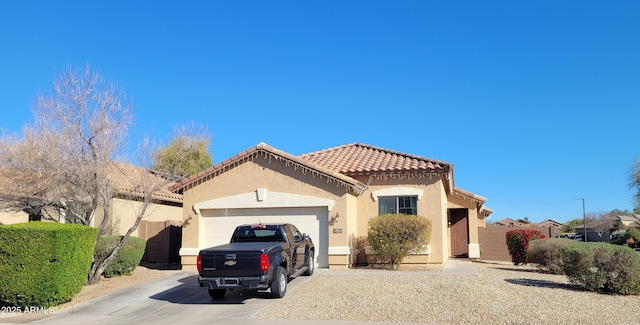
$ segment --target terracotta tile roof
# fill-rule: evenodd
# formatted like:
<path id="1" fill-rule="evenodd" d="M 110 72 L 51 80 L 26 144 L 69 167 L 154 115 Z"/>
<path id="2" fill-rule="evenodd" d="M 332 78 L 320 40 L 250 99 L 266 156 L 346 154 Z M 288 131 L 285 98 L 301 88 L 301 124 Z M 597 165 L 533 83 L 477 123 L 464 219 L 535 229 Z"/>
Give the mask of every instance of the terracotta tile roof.
<path id="1" fill-rule="evenodd" d="M 453 189 L 455 193 L 468 197 L 477 201 L 484 202 L 486 202 L 487 199 L 486 198 L 481 196 L 462 189 L 457 187 Z"/>
<path id="2" fill-rule="evenodd" d="M 478 195 L 457 187 L 453 187 L 453 194 L 459 195 L 471 200 L 477 203 L 478 210 L 482 215 L 487 216 L 493 213 L 493 210 L 483 205 L 485 204 L 487 200 L 485 197 Z"/>
<path id="3" fill-rule="evenodd" d="M 566 225 L 564 224 L 551 219 L 546 219 L 546 220 L 534 224 L 535 226 L 540 227 L 562 227 Z"/>
<path id="4" fill-rule="evenodd" d="M 299 156 L 303 159 L 330 169 L 342 174 L 351 176 L 381 174 L 386 173 L 394 174 L 401 173 L 447 173 L 452 170 L 453 165 L 449 163 L 445 162 L 377 147 L 359 143 L 353 143 L 305 154 Z"/>
<path id="5" fill-rule="evenodd" d="M 292 155 L 283 151 L 279 150 L 264 143 L 261 143 L 256 146 L 248 149 L 228 159 L 194 175 L 177 182 L 169 189 L 175 192 L 178 192 L 212 178 L 221 173 L 248 160 L 252 160 L 261 157 L 265 159 L 283 160 L 285 163 L 293 168 L 318 174 L 352 189 L 359 194 L 366 190 L 366 185 L 348 176 L 326 167 Z"/>
<path id="6" fill-rule="evenodd" d="M 130 192 L 140 194 L 144 194 L 144 188 L 150 188 L 159 186 L 159 189 L 155 191 L 154 198 L 161 200 L 165 200 L 178 202 L 182 202 L 183 196 L 168 190 L 175 183 L 161 177 L 147 169 L 127 163 L 119 162 L 114 162 L 111 166 L 112 169 L 108 171 L 108 176 L 116 190 L 123 192 Z"/>
<path id="7" fill-rule="evenodd" d="M 25 171 L 14 168 L 0 167 L 0 179 L 3 179 L 0 183 L 0 190 L 3 194 L 10 193 L 20 193 L 20 195 L 37 195 L 43 193 L 50 186 L 48 178 L 37 172 Z M 5 181 L 9 179 L 12 181 Z"/>
<path id="8" fill-rule="evenodd" d="M 367 185 L 351 177 L 365 175 L 406 174 L 417 173 L 415 174 L 433 173 L 442 174 L 446 184 L 447 191 L 451 190 L 455 194 L 460 195 L 477 203 L 480 213 L 486 216 L 492 213 L 492 210 L 484 206 L 486 198 L 461 189 L 453 187 L 453 164 L 441 161 L 359 143 L 354 143 L 340 146 L 296 156 L 274 148 L 264 143 L 260 143 L 226 160 L 196 174 L 175 183 L 169 190 L 180 193 L 186 189 L 190 188 L 210 179 L 248 160 L 257 159 L 261 156 L 265 159 L 284 160 L 289 167 L 319 174 L 350 188 L 359 194 L 367 190 Z"/>

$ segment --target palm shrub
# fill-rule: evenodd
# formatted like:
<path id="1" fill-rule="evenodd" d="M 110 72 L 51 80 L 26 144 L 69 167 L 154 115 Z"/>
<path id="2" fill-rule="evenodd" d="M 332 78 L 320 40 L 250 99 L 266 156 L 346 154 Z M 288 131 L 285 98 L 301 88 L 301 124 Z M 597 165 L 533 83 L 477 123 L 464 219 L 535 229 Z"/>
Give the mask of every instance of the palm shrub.
<path id="1" fill-rule="evenodd" d="M 536 264 L 540 269 L 553 274 L 564 274 L 564 269 L 562 255 L 562 248 L 575 242 L 573 240 L 565 238 L 547 238 L 543 239 L 538 239 L 530 241 L 527 250 L 527 259 L 529 263 Z"/>
<path id="2" fill-rule="evenodd" d="M 529 242 L 532 240 L 545 238 L 541 231 L 535 230 L 512 230 L 507 232 L 506 233 L 506 239 L 508 250 L 512 259 L 514 265 L 524 264 L 528 263 L 527 256 L 527 250 Z"/>
<path id="3" fill-rule="evenodd" d="M 117 254 L 115 259 L 107 266 L 103 272 L 103 276 L 108 277 L 106 278 L 124 275 L 130 275 L 137 266 L 139 265 L 144 253 L 146 246 L 146 240 L 138 237 L 130 236 L 125 244 Z M 95 255 L 94 257 L 96 262 L 105 260 L 113 250 L 121 238 L 121 236 L 109 235 L 103 235 L 96 246 Z"/>
<path id="4" fill-rule="evenodd" d="M 630 295 L 640 294 L 640 257 L 632 248 L 606 243 L 574 243 L 564 247 L 562 252 L 563 256 L 565 274 L 567 275 L 569 282 L 585 290 Z"/>
<path id="5" fill-rule="evenodd" d="M 417 251 L 429 244 L 432 226 L 431 221 L 424 217 L 415 215 L 397 214 L 386 214 L 376 216 L 369 221 L 368 236 L 368 241 L 370 246 L 382 260 L 388 262 L 393 269 L 398 269 L 402 260 L 412 252 Z"/>

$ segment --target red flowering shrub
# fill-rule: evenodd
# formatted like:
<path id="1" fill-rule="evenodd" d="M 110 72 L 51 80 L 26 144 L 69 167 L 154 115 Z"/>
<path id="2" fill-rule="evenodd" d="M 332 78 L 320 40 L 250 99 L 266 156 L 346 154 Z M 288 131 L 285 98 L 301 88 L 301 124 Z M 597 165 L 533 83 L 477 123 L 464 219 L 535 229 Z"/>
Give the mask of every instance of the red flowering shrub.
<path id="1" fill-rule="evenodd" d="M 514 265 L 524 264 L 528 264 L 527 255 L 527 250 L 529 241 L 536 239 L 541 239 L 546 237 L 540 231 L 536 230 L 511 230 L 506 233 L 506 241 L 509 253 L 512 259 Z"/>

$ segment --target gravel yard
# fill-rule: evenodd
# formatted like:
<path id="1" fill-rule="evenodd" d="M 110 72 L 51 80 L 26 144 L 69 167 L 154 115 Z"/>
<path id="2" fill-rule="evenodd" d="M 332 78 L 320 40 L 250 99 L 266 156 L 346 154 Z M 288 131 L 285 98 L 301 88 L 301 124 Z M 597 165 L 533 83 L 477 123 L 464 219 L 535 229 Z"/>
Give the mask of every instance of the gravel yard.
<path id="1" fill-rule="evenodd" d="M 564 275 L 553 275 L 540 273 L 533 266 L 518 266 L 505 262 L 474 262 L 480 276 L 450 276 L 428 275 L 428 273 L 395 271 L 372 271 L 367 276 L 359 272 L 345 276 L 345 272 L 325 271 L 270 305 L 258 313 L 254 318 L 305 320 L 324 320 L 409 322 L 422 323 L 456 324 L 640 324 L 640 297 L 609 295 L 580 291 L 571 286 Z"/>

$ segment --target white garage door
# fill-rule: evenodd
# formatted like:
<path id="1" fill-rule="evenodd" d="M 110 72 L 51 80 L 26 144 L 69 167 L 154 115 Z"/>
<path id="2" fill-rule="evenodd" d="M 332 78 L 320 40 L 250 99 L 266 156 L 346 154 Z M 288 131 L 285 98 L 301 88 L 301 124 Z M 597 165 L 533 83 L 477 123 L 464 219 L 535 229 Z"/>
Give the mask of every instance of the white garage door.
<path id="1" fill-rule="evenodd" d="M 316 248 L 315 257 L 317 267 L 328 267 L 328 212 L 326 207 L 305 207 L 303 208 L 261 208 L 239 209 L 206 209 L 201 210 L 202 220 L 200 241 L 203 247 L 210 247 L 222 244 L 229 243 L 231 237 L 235 228 L 239 225 L 243 224 L 272 223 L 290 223 L 294 225 L 303 233 L 309 234 Z"/>

